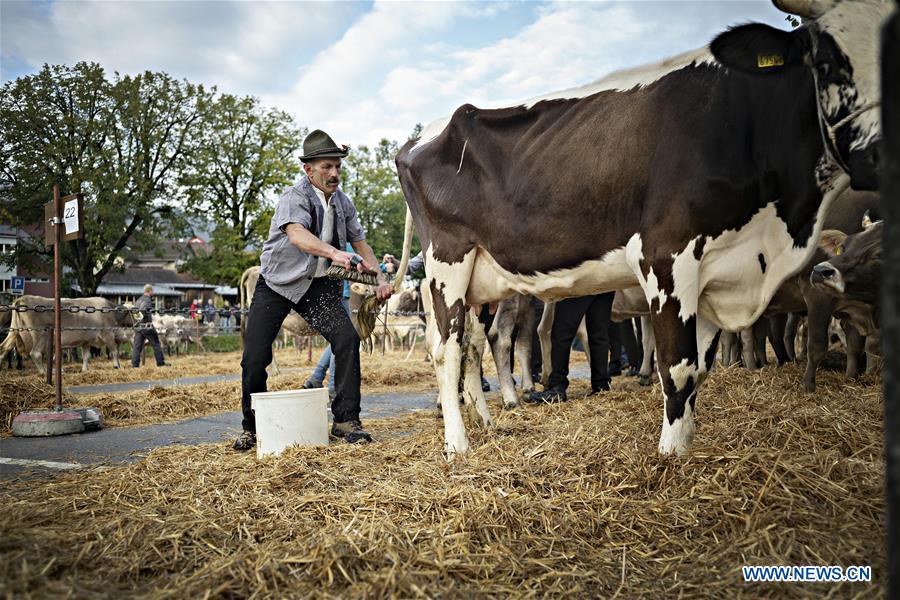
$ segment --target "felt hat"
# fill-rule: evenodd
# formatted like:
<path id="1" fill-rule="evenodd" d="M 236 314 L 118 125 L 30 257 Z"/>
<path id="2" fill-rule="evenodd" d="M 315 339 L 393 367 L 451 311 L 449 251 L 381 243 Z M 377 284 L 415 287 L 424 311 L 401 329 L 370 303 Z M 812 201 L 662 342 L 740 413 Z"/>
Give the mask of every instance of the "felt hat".
<path id="1" fill-rule="evenodd" d="M 349 151 L 349 146 L 338 146 L 328 134 L 321 130 L 317 129 L 310 133 L 305 139 L 303 143 L 303 156 L 300 157 L 301 161 L 306 162 L 321 158 L 346 157 Z"/>

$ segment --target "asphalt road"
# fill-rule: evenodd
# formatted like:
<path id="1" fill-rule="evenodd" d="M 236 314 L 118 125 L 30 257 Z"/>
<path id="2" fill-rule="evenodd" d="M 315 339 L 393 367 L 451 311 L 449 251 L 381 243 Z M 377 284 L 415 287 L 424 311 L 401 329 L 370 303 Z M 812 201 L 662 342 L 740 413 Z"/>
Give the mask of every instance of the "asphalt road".
<path id="1" fill-rule="evenodd" d="M 227 443 L 241 432 L 241 415 L 239 410 L 171 423 L 142 426 L 105 428 L 99 431 L 66 436 L 39 438 L 24 438 L 10 437 L 0 438 L 0 479 L 13 477 L 51 475 L 62 471 L 97 465 L 115 465 L 138 460 L 153 448 L 175 444 L 194 445 L 213 442 Z M 436 392 L 425 393 L 364 395 L 362 406 L 362 419 L 387 417 L 435 407 Z M 124 392 L 159 385 L 188 385 L 213 381 L 225 381 L 240 378 L 234 374 L 213 376 L 93 386 L 68 387 L 68 391 L 78 393 Z M 570 371 L 570 379 L 589 378 L 589 369 L 579 366 Z M 489 378 L 493 389 L 497 390 L 497 379 Z"/>

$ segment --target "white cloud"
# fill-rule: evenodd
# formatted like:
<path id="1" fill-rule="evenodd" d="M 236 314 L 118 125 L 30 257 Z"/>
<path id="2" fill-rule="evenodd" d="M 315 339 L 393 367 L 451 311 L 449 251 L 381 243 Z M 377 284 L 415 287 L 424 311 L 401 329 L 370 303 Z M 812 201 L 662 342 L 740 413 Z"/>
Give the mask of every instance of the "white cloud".
<path id="1" fill-rule="evenodd" d="M 1 1 L 3 76 L 8 78 L 11 64 L 21 70 L 35 70 L 44 62 L 71 64 L 79 60 L 96 60 L 110 70 L 131 73 L 147 69 L 164 71 L 231 92 L 259 95 L 264 103 L 290 111 L 300 125 L 323 128 L 343 143 L 373 143 L 382 136 L 403 141 L 417 122 L 425 123 L 448 114 L 465 101 L 484 107 L 504 105 L 548 92 L 587 83 L 617 69 L 655 61 L 704 44 L 729 24 L 762 19 L 778 25 L 784 19 L 767 0 L 719 2 L 702 1 L 501 3 L 447 2 L 376 2 L 372 5 L 344 2 L 226 2 L 217 0 L 186 2 L 149 1 L 111 2 L 77 0 L 47 4 Z"/>
<path id="2" fill-rule="evenodd" d="M 397 122 L 393 138 L 402 140 L 414 122 L 427 123 L 450 113 L 461 104 L 467 102 L 483 107 L 508 105 L 534 96 L 587 83 L 618 69 L 649 63 L 704 45 L 728 25 L 751 20 L 766 20 L 778 26 L 784 17 L 765 2 L 736 2 L 714 3 L 686 2 L 594 2 L 590 3 L 560 2 L 541 6 L 536 19 L 513 35 L 480 47 L 451 49 L 445 44 L 432 42 L 424 51 L 387 74 L 379 95 L 384 107 L 382 123 Z M 371 139 L 363 128 L 358 134 Z M 353 114 L 353 107 L 346 107 L 346 114 Z"/>
<path id="3" fill-rule="evenodd" d="M 112 2 L 92 0 L 53 2 L 44 8 L 22 2 L 3 2 L 2 49 L 4 62 L 12 59 L 36 70 L 44 62 L 72 64 L 82 60 L 97 61 L 110 71 L 126 73 L 159 70 L 197 82 L 216 85 L 228 92 L 258 94 L 266 90 L 288 89 L 296 74 L 289 68 L 294 62 L 298 66 L 318 48 L 334 40 L 358 6 L 348 3 L 309 3 L 264 1 L 244 2 L 197 1 L 191 2 L 146 1 Z"/>

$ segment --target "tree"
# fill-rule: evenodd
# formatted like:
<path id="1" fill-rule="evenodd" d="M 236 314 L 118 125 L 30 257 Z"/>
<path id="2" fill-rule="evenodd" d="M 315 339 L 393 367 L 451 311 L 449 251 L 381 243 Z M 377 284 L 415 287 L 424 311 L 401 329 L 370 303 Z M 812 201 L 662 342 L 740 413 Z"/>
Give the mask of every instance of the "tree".
<path id="1" fill-rule="evenodd" d="M 5 83 L 0 94 L 0 198 L 4 220 L 20 227 L 43 222 L 43 203 L 49 198 L 54 183 L 65 193 L 80 191 L 85 194 L 85 238 L 66 244 L 63 253 L 64 264 L 71 268 L 83 294 L 92 296 L 105 276 L 117 263 L 122 250 L 142 231 L 140 238 L 152 244 L 156 233 L 167 229 L 176 177 L 186 157 L 192 155 L 199 121 L 211 96 L 203 87 L 174 79 L 163 73 L 146 72 L 137 76 L 118 76 L 109 81 L 100 65 L 82 62 L 72 67 L 46 64 L 40 72 Z M 49 254 L 38 240 L 23 240 L 16 258 L 35 257 L 46 260 Z"/>
<path id="2" fill-rule="evenodd" d="M 297 127 L 288 113 L 274 109 L 264 110 L 255 97 L 240 98 L 230 95 L 223 95 L 212 103 L 204 120 L 197 150 L 181 179 L 189 207 L 210 217 L 217 227 L 228 227 L 232 231 L 226 237 L 237 237 L 244 247 L 249 245 L 258 246 L 263 240 L 258 237 L 258 221 L 265 213 L 267 197 L 289 185 L 297 178 L 301 170 L 297 154 L 306 131 Z"/>
<path id="3" fill-rule="evenodd" d="M 402 251 L 406 209 L 405 199 L 397 177 L 394 159 L 399 150 L 397 142 L 382 139 L 377 146 L 371 149 L 366 146 L 361 146 L 351 151 L 345 161 L 346 168 L 342 188 L 353 200 L 368 241 L 379 257 L 385 253 L 391 253 L 399 256 Z M 413 252 L 418 252 L 418 244 L 414 242 Z"/>

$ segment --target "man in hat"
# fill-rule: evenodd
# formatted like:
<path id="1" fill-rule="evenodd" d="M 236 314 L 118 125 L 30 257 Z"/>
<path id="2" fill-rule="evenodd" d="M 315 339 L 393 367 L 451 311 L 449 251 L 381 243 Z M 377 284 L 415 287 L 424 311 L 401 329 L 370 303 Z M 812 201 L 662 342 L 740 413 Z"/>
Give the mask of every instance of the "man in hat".
<path id="1" fill-rule="evenodd" d="M 153 299 L 153 288 L 151 284 L 145 284 L 143 288 L 143 295 L 136 301 L 134 308 L 142 313 L 141 319 L 134 327 L 134 332 L 132 354 L 132 368 L 140 367 L 141 358 L 146 340 L 150 343 L 153 349 L 157 367 L 164 367 L 168 366 L 165 362 L 159 338 L 152 321 Z"/>
<path id="2" fill-rule="evenodd" d="M 260 275 L 247 318 L 242 363 L 242 387 L 243 433 L 233 444 L 234 450 L 247 451 L 256 445 L 255 417 L 251 409 L 251 394 L 266 391 L 266 368 L 272 361 L 272 344 L 290 310 L 295 310 L 330 342 L 335 358 L 335 396 L 332 406 L 334 421 L 331 434 L 352 443 L 371 441 L 371 436 L 364 430 L 360 421 L 360 371 L 359 338 L 341 302 L 342 282 L 325 276 L 330 264 L 350 269 L 357 254 L 363 259 L 355 268 L 360 271 L 377 271 L 378 264 L 373 251 L 366 241 L 353 202 L 339 188 L 342 158 L 348 154 L 348 146 L 338 146 L 324 131 L 315 130 L 303 141 L 304 176 L 299 183 L 286 191 L 278 201 L 262 251 Z M 382 302 L 391 296 L 392 288 L 378 271 L 376 295 Z M 344 251 L 347 242 L 356 253 Z"/>

